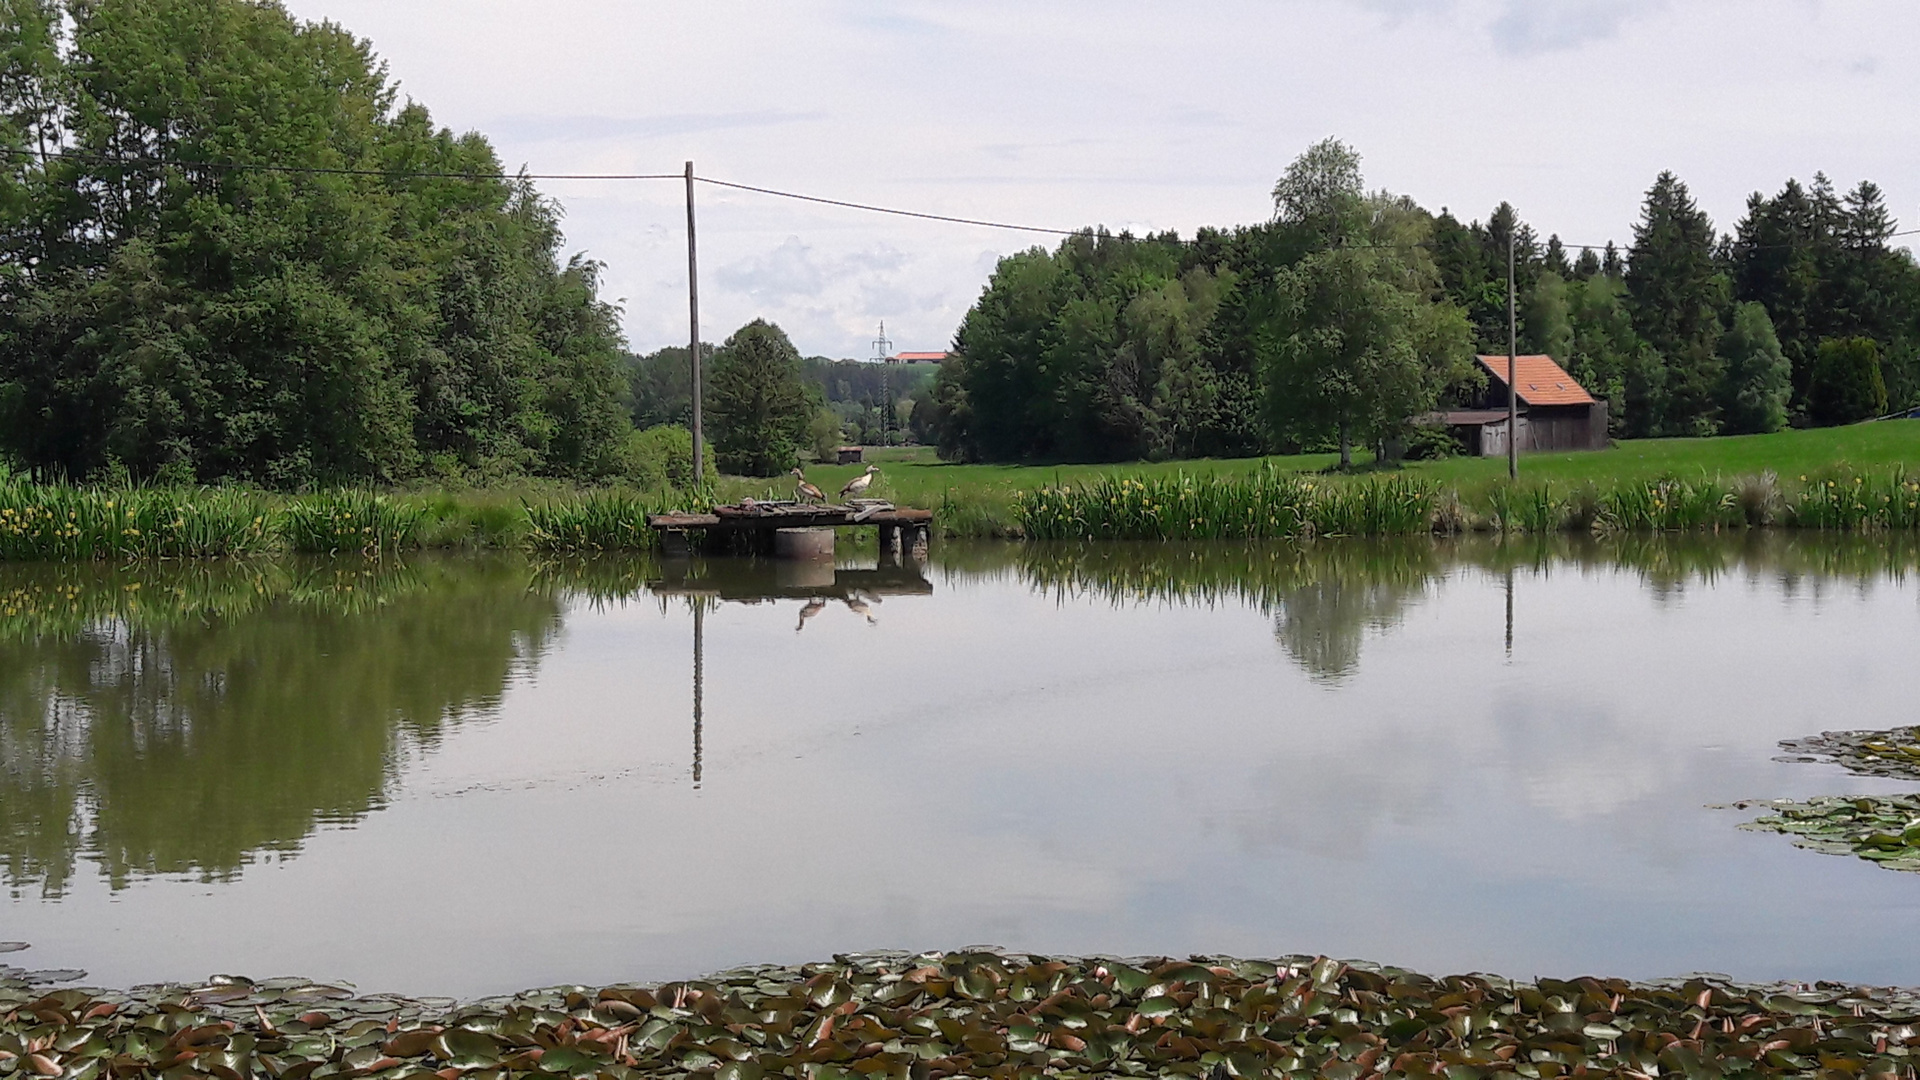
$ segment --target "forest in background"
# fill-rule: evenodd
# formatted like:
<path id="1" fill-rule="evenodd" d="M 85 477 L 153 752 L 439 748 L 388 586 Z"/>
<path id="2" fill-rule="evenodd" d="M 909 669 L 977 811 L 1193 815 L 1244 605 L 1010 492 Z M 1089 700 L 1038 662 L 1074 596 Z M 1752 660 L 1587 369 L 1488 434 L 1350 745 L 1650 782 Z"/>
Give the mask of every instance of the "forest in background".
<path id="1" fill-rule="evenodd" d="M 1920 404 L 1920 269 L 1907 251 L 1889 245 L 1897 227 L 1877 186 L 1864 180 L 1842 195 L 1825 176 L 1752 197 L 1731 234 L 1720 234 L 1678 177 L 1664 172 L 1647 193 L 1630 244 L 1575 249 L 1539 233 L 1504 202 L 1482 222 L 1431 213 L 1404 196 L 1364 190 L 1357 153 L 1332 139 L 1304 153 L 1275 187 L 1275 218 L 1257 225 L 1140 237 L 1093 230 L 1003 259 L 968 316 L 914 426 L 950 460 L 1100 461 L 1289 453 L 1404 436 L 1417 414 L 1473 397 L 1482 384 L 1471 354 L 1507 352 L 1507 250 L 1514 242 L 1519 350 L 1551 355 L 1609 405 L 1615 437 L 1702 436 L 1850 422 Z"/>

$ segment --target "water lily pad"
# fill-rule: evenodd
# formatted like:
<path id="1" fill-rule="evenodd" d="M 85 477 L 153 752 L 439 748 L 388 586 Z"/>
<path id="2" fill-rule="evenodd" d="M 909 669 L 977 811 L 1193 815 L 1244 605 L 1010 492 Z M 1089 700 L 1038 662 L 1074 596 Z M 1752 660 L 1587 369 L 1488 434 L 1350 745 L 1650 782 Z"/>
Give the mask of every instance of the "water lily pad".
<path id="1" fill-rule="evenodd" d="M 1740 808 L 1762 806 L 1774 812 L 1740 827 L 1751 830 L 1779 832 L 1789 836 L 1796 846 L 1827 854 L 1850 854 L 1888 868 L 1906 871 L 1920 870 L 1920 796 L 1894 795 L 1866 797 L 1818 797 L 1802 802 L 1788 800 L 1735 804 Z"/>
<path id="2" fill-rule="evenodd" d="M 1920 780 L 1920 726 L 1880 730 L 1830 731 L 1814 736 L 1783 741 L 1779 744 L 1785 754 L 1776 760 L 1792 762 L 1813 762 L 1839 764 L 1854 774 Z"/>

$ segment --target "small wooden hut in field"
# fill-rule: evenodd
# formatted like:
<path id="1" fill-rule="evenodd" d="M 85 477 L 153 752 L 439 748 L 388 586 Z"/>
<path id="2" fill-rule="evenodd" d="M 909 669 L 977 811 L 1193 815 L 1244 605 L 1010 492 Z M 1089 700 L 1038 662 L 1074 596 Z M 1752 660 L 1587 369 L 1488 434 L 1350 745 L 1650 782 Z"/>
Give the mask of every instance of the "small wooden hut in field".
<path id="1" fill-rule="evenodd" d="M 1520 451 L 1552 451 L 1606 449 L 1607 445 L 1607 403 L 1594 397 L 1548 355 L 1522 355 L 1515 362 L 1518 406 L 1517 437 Z M 1485 392 L 1470 407 L 1431 414 L 1424 421 L 1449 428 L 1473 456 L 1502 456 L 1507 452 L 1508 418 L 1508 357 L 1483 355 L 1476 358 L 1489 377 Z"/>

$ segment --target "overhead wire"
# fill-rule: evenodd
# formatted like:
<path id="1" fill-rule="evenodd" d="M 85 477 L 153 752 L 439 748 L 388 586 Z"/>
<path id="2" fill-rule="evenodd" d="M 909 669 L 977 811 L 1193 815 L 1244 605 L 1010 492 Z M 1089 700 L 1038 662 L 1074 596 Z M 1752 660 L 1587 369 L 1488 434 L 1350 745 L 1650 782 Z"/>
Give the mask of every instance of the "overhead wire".
<path id="1" fill-rule="evenodd" d="M 0 148 L 0 154 L 42 160 L 67 160 L 126 168 L 196 168 L 233 172 L 357 176 L 402 180 L 407 179 L 590 181 L 598 182 L 684 180 L 686 173 L 552 173 L 359 169 L 355 168 L 142 158 L 117 158 L 65 150 L 44 152 L 21 148 Z M 694 181 L 711 186 L 873 213 L 979 227 L 1062 236 L 1100 235 L 1135 240 L 1154 238 L 1100 232 L 1091 226 L 1071 229 L 971 218 L 868 204 L 728 181 L 695 175 Z M 1434 248 L 1434 241 L 1387 244 L 1341 244 L 1345 248 L 1357 250 L 1413 250 Z M 1562 241 L 1561 248 L 1572 251 L 1603 251 L 1617 243 L 1579 244 Z M 1884 240 L 1920 234 L 1920 228 L 1889 233 Z M 1793 245 L 1748 245 L 1753 248 L 1789 247 Z M 1188 246 L 1199 239 L 1179 240 L 1174 241 Z"/>

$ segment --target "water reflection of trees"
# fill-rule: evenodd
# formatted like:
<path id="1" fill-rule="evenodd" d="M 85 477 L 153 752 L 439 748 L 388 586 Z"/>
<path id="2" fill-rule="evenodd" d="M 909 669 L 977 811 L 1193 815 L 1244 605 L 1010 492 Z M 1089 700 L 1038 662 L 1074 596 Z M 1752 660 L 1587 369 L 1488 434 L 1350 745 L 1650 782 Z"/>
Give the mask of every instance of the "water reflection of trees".
<path id="1" fill-rule="evenodd" d="M 1728 580 L 1774 585 L 1788 595 L 1818 596 L 1903 580 L 1920 567 L 1920 540 L 1908 533 L 1839 534 L 1757 531 L 1717 535 L 1547 536 L 1472 536 L 1452 539 L 1338 540 L 1301 544 L 1039 544 L 945 549 L 940 560 L 947 573 L 969 576 L 1011 572 L 1031 587 L 1064 599 L 1095 598 L 1117 603 L 1251 604 L 1273 616 L 1275 636 L 1291 658 L 1316 679 L 1339 681 L 1356 671 L 1366 634 L 1391 630 L 1448 575 L 1466 569 L 1491 575 L 1612 572 L 1635 574 L 1657 600 Z"/>
<path id="2" fill-rule="evenodd" d="M 1273 616 L 1275 637 L 1289 655 L 1315 678 L 1337 682 L 1356 670 L 1365 635 L 1394 627 L 1409 607 L 1425 597 L 1448 563 L 1447 547 L 1427 541 L 1344 540 L 1314 544 L 1074 545 L 1031 545 L 1021 549 L 1020 574 L 1033 587 L 1061 598 L 1094 597 L 1114 602 L 1251 603 Z"/>
<path id="3" fill-rule="evenodd" d="M 231 875 L 259 852 L 294 850 L 318 823 L 356 819 L 382 804 L 406 753 L 433 745 L 446 727 L 494 708 L 515 668 L 539 657 L 559 626 L 561 603 L 554 591 L 529 588 L 526 567 L 504 560 L 460 559 L 385 565 L 236 563 L 108 569 L 89 566 L 0 566 L 0 866 L 12 888 L 38 883 L 47 894 L 64 892 L 81 857 L 95 861 L 115 888 L 148 873 Z"/>

